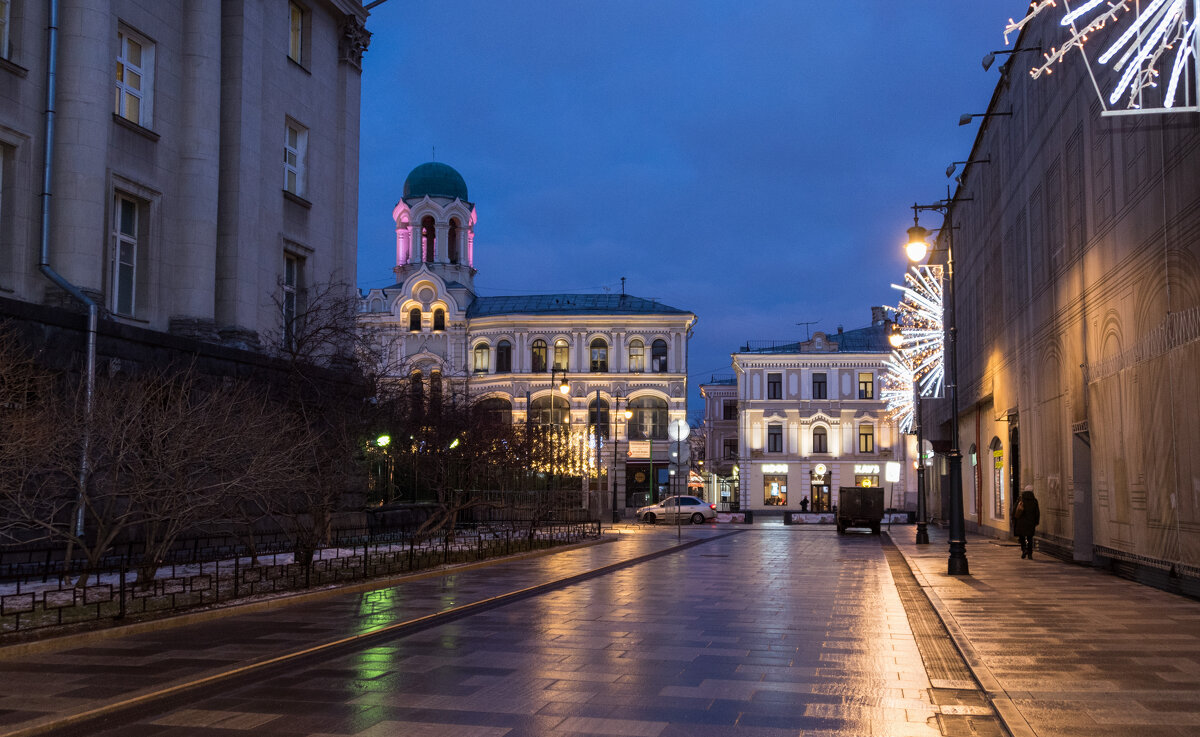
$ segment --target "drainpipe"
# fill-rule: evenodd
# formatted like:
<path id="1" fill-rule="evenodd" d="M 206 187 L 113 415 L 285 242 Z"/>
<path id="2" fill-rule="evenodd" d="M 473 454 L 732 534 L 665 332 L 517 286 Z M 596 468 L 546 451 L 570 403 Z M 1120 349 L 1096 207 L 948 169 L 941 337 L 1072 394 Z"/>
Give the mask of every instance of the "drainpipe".
<path id="1" fill-rule="evenodd" d="M 49 0 L 49 23 L 47 29 L 48 53 L 43 191 L 41 195 L 41 220 L 39 269 L 43 275 L 87 308 L 87 332 L 84 374 L 85 388 L 85 415 L 80 462 L 79 487 L 75 520 L 75 535 L 82 537 L 84 530 L 84 497 L 89 469 L 90 429 L 95 381 L 96 345 L 99 308 L 96 302 L 50 267 L 49 248 L 50 208 L 52 188 L 52 174 L 56 89 L 58 0 Z"/>

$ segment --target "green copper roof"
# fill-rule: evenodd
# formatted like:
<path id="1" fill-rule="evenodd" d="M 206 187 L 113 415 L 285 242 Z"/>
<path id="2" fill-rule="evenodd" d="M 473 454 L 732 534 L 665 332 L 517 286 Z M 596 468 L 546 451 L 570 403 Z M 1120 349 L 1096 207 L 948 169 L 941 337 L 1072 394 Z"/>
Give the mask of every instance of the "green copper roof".
<path id="1" fill-rule="evenodd" d="M 429 162 L 420 165 L 413 169 L 405 180 L 403 191 L 403 199 L 437 196 L 461 200 L 468 203 L 468 193 L 465 181 L 457 171 L 448 165 L 437 162 Z"/>

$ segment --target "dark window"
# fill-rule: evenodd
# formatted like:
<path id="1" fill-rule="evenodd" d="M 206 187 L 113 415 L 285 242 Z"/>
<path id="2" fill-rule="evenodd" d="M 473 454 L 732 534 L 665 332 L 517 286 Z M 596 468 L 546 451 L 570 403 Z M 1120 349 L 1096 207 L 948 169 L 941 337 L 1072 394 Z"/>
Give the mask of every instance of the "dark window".
<path id="1" fill-rule="evenodd" d="M 826 373 L 814 373 L 812 383 L 812 399 L 827 399 L 827 384 Z"/>
<path id="2" fill-rule="evenodd" d="M 503 426 L 512 424 L 511 414 L 512 406 L 510 400 L 500 397 L 494 397 L 483 400 L 476 405 L 476 416 L 481 423 L 486 424 Z"/>
<path id="3" fill-rule="evenodd" d="M 502 340 L 497 344 L 496 355 L 496 369 L 497 373 L 507 373 L 512 371 L 512 347 L 510 342 L 506 340 Z"/>
<path id="4" fill-rule="evenodd" d="M 859 373 L 859 399 L 874 399 L 873 384 L 873 373 Z"/>
<path id="5" fill-rule="evenodd" d="M 433 331 L 445 331 L 445 311 L 439 308 L 434 311 L 433 322 Z"/>
<path id="6" fill-rule="evenodd" d="M 451 219 L 449 225 L 447 242 L 448 250 L 448 259 L 451 264 L 458 264 L 460 260 L 458 243 L 459 237 L 459 227 L 457 219 Z"/>
<path id="7" fill-rule="evenodd" d="M 826 428 L 818 427 L 813 429 L 812 434 L 813 448 L 812 453 L 828 453 L 828 438 Z"/>
<path id="8" fill-rule="evenodd" d="M 420 308 L 412 308 L 409 313 L 409 330 L 412 332 L 419 332 L 421 329 L 421 322 L 422 314 Z"/>
<path id="9" fill-rule="evenodd" d="M 610 437 L 610 423 L 609 404 L 607 400 L 602 398 L 598 400 L 593 399 L 589 406 L 589 418 L 588 416 L 589 427 L 595 428 L 595 432 L 599 437 L 606 438 Z"/>
<path id="10" fill-rule="evenodd" d="M 767 376 L 767 399 L 782 399 L 782 373 L 769 373 Z"/>
<path id="11" fill-rule="evenodd" d="M 604 373 L 608 372 L 608 344 L 602 338 L 595 338 L 590 345 L 591 358 L 590 371 Z"/>
<path id="12" fill-rule="evenodd" d="M 633 413 L 628 426 L 628 437 L 635 440 L 667 439 L 667 428 L 668 406 L 665 400 L 653 397 L 643 397 L 631 401 L 628 406 Z"/>
<path id="13" fill-rule="evenodd" d="M 738 453 L 738 443 L 737 439 L 723 439 L 723 457 L 727 460 L 736 460 Z"/>
<path id="14" fill-rule="evenodd" d="M 538 339 L 533 342 L 531 349 L 531 372 L 539 373 L 543 373 L 547 371 L 547 344 L 543 339 Z"/>
<path id="15" fill-rule="evenodd" d="M 411 374 L 409 380 L 410 409 L 415 415 L 420 415 L 424 408 L 424 389 L 422 372 L 416 371 Z"/>
<path id="16" fill-rule="evenodd" d="M 736 400 L 725 400 L 723 404 L 723 420 L 736 420 L 738 416 L 738 405 Z"/>
<path id="17" fill-rule="evenodd" d="M 422 251 L 424 255 L 424 260 L 428 262 L 435 262 L 436 250 L 436 226 L 433 218 L 427 215 L 421 222 Z"/>
<path id="18" fill-rule="evenodd" d="M 782 452 L 783 448 L 783 429 L 781 424 L 772 424 L 768 426 L 768 452 Z"/>
<path id="19" fill-rule="evenodd" d="M 665 340 L 657 339 L 652 344 L 652 366 L 651 371 L 657 373 L 664 373 L 668 371 L 667 362 L 667 344 Z"/>

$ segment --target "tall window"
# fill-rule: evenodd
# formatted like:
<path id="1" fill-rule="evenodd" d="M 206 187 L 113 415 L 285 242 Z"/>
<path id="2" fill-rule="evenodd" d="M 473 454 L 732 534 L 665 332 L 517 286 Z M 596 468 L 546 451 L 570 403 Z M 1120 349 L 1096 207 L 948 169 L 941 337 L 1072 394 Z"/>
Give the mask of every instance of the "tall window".
<path id="1" fill-rule="evenodd" d="M 558 370 L 568 370 L 569 346 L 566 340 L 559 338 L 554 345 L 554 368 Z"/>
<path id="2" fill-rule="evenodd" d="M 532 343 L 531 350 L 531 371 L 537 373 L 542 373 L 547 371 L 547 345 L 545 341 L 541 339 L 537 339 Z"/>
<path id="3" fill-rule="evenodd" d="M 433 330 L 438 331 L 445 331 L 445 310 L 438 308 L 434 310 L 433 319 Z"/>
<path id="4" fill-rule="evenodd" d="M 594 399 L 589 403 L 589 411 L 588 422 L 590 428 L 594 428 L 594 431 L 598 437 L 607 438 L 610 436 L 610 421 L 609 404 L 607 400 L 602 398 L 598 400 Z"/>
<path id="5" fill-rule="evenodd" d="M 508 373 L 512 371 L 512 347 L 510 342 L 506 340 L 502 340 L 497 344 L 496 355 L 496 369 L 497 373 Z"/>
<path id="6" fill-rule="evenodd" d="M 291 254 L 285 254 L 283 285 L 283 315 L 284 343 L 287 349 L 292 351 L 295 347 L 300 307 L 299 303 L 300 295 L 302 262 L 300 258 Z"/>
<path id="7" fill-rule="evenodd" d="M 474 348 L 473 355 L 473 369 L 474 373 L 487 373 L 489 369 L 489 361 L 490 353 L 488 345 L 484 343 L 480 343 Z"/>
<path id="8" fill-rule="evenodd" d="M 508 399 L 501 397 L 493 397 L 480 401 L 475 407 L 475 413 L 477 418 L 481 423 L 496 426 L 507 426 L 512 424 L 512 404 Z"/>
<path id="9" fill-rule="evenodd" d="M 410 409 L 414 415 L 420 415 L 424 409 L 424 382 L 422 372 L 418 370 L 411 373 L 409 379 L 410 383 L 409 388 Z"/>
<path id="10" fill-rule="evenodd" d="M 121 315 L 132 316 L 135 310 L 135 303 L 140 240 L 139 223 L 139 202 L 119 192 L 115 197 L 113 223 L 114 221 L 111 285 L 112 298 L 110 308 L 113 312 Z"/>
<path id="11" fill-rule="evenodd" d="M 859 426 L 859 453 L 874 453 L 874 429 L 872 424 L 864 424 Z"/>
<path id="12" fill-rule="evenodd" d="M 863 372 L 858 375 L 859 382 L 858 399 L 874 399 L 873 382 L 873 374 L 869 372 Z"/>
<path id="13" fill-rule="evenodd" d="M 629 346 L 629 372 L 634 373 L 642 373 L 645 369 L 645 352 L 644 343 L 640 340 L 633 340 Z"/>
<path id="14" fill-rule="evenodd" d="M 532 399 L 529 411 L 530 423 L 541 425 L 564 425 L 569 423 L 569 401 L 557 391 Z"/>
<path id="15" fill-rule="evenodd" d="M 724 400 L 722 409 L 723 411 L 722 420 L 736 420 L 738 416 L 738 405 L 737 400 Z"/>
<path id="16" fill-rule="evenodd" d="M 827 374 L 823 372 L 813 374 L 812 383 L 812 399 L 827 399 Z"/>
<path id="17" fill-rule="evenodd" d="M 459 227 L 457 219 L 451 219 L 449 223 L 447 242 L 448 259 L 451 264 L 458 264 L 460 260 L 459 251 Z"/>
<path id="18" fill-rule="evenodd" d="M 767 451 L 770 452 L 781 453 L 783 450 L 783 429 L 782 424 L 774 423 L 769 425 L 768 424 Z"/>
<path id="19" fill-rule="evenodd" d="M 633 413 L 628 426 L 629 438 L 635 440 L 667 439 L 667 425 L 668 409 L 667 402 L 661 398 L 651 397 L 643 397 L 630 401 L 628 407 Z"/>
<path id="20" fill-rule="evenodd" d="M 667 344 L 665 340 L 659 339 L 652 342 L 652 353 L 651 357 L 652 363 L 652 372 L 657 373 L 664 373 L 668 371 L 667 362 Z"/>
<path id="21" fill-rule="evenodd" d="M 429 407 L 432 413 L 439 414 L 442 407 L 442 373 L 437 369 L 433 369 L 430 374 L 429 385 Z"/>
<path id="22" fill-rule="evenodd" d="M 409 332 L 421 332 L 422 311 L 418 308 L 414 307 L 409 312 Z"/>
<path id="23" fill-rule="evenodd" d="M 9 0 L 0 0 L 0 58 L 9 59 L 9 36 L 10 14 L 10 4 Z"/>
<path id="24" fill-rule="evenodd" d="M 826 429 L 822 427 L 815 427 L 812 431 L 812 452 L 815 454 L 821 454 L 828 453 L 828 437 Z"/>
<path id="25" fill-rule="evenodd" d="M 303 198 L 306 192 L 306 179 L 307 129 L 290 120 L 286 123 L 285 148 L 285 175 L 284 190 Z"/>
<path id="26" fill-rule="evenodd" d="M 436 225 L 434 219 L 430 216 L 426 216 L 421 221 L 421 240 L 423 257 L 425 262 L 434 262 L 436 259 Z"/>
<path id="27" fill-rule="evenodd" d="M 306 28 L 308 20 L 304 9 L 295 2 L 288 2 L 289 20 L 288 57 L 299 64 L 305 65 L 307 61 L 306 56 Z"/>
<path id="28" fill-rule="evenodd" d="M 726 460 L 736 460 L 738 455 L 738 440 L 735 438 L 725 438 L 723 441 L 723 458 Z"/>
<path id="29" fill-rule="evenodd" d="M 768 373 L 767 378 L 767 399 L 782 399 L 782 373 Z"/>
<path id="30" fill-rule="evenodd" d="M 115 91 L 115 114 L 143 127 L 150 127 L 152 107 L 152 84 L 154 45 L 147 39 L 121 26 L 118 30 L 118 56 L 116 62 Z"/>
<path id="31" fill-rule="evenodd" d="M 604 373 L 608 372 L 608 343 L 601 338 L 597 338 L 592 341 L 590 346 L 591 356 L 591 363 L 590 368 L 591 372 L 595 372 Z"/>

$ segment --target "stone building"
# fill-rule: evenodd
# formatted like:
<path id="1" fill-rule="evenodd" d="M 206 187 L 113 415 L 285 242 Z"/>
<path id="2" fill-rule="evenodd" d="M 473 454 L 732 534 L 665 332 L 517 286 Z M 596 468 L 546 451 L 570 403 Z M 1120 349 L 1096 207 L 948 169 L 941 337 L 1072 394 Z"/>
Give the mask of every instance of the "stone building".
<path id="1" fill-rule="evenodd" d="M 599 462 L 610 486 L 586 501 L 593 510 L 611 512 L 614 483 L 618 513 L 673 493 L 684 493 L 686 469 L 673 460 L 667 425 L 687 418 L 687 344 L 696 315 L 650 300 L 624 294 L 553 294 L 510 296 L 479 296 L 475 292 L 477 211 L 461 175 L 446 164 L 431 162 L 416 167 L 405 180 L 402 198 L 392 212 L 396 235 L 395 285 L 368 291 L 361 299 L 361 325 L 387 352 L 386 369 L 394 379 L 419 382 L 428 394 L 443 391 L 451 381 L 464 385 L 472 400 L 516 423 L 567 425 L 573 443 L 595 450 L 595 435 L 600 436 Z"/>
<path id="2" fill-rule="evenodd" d="M 166 2 L 151 0 L 2 0 L 0 12 L 0 313 L 75 330 L 78 319 L 53 309 L 94 302 L 102 353 L 114 358 L 148 344 L 189 352 L 213 346 L 259 352 L 283 331 L 283 317 L 302 308 L 307 287 L 341 283 L 352 300 L 356 257 L 360 64 L 369 36 L 364 27 L 366 12 L 359 0 L 273 0 Z"/>
<path id="3" fill-rule="evenodd" d="M 810 340 L 793 342 L 751 341 L 731 355 L 735 381 L 714 381 L 702 387 L 706 400 L 705 423 L 708 436 L 707 456 L 720 459 L 712 471 L 730 486 L 730 507 L 762 514 L 807 511 L 828 512 L 835 503 L 838 487 L 859 485 L 884 487 L 887 507 L 915 509 L 915 471 L 908 460 L 915 456 L 915 441 L 900 433 L 879 393 L 891 349 L 887 339 L 892 325 L 883 307 L 875 307 L 870 327 L 828 334 L 817 331 Z M 900 478 L 894 482 L 887 481 L 889 463 Z M 727 480 L 736 476 L 736 486 Z"/>
<path id="4" fill-rule="evenodd" d="M 1034 80 L 1027 71 L 1043 50 L 1060 43 L 1058 16 L 1047 11 L 1024 27 L 1001 74 L 972 148 L 963 158 L 973 162 L 963 173 L 938 244 L 944 248 L 952 231 L 957 309 L 959 388 L 959 446 L 963 454 L 963 485 L 967 528 L 1007 538 L 1018 491 L 1032 485 L 1041 503 L 1040 547 L 1067 557 L 1176 581 L 1200 577 L 1200 352 L 1200 117 L 1195 113 L 1105 115 L 1085 65 L 1073 55 L 1051 75 Z M 949 439 L 948 403 L 931 401 L 938 417 L 926 426 Z"/>

